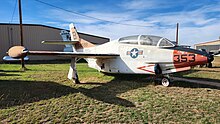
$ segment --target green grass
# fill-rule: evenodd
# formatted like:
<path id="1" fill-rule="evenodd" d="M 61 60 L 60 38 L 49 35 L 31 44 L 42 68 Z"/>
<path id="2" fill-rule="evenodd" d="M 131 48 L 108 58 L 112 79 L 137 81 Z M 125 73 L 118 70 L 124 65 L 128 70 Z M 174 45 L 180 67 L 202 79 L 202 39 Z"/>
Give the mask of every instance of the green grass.
<path id="1" fill-rule="evenodd" d="M 28 71 L 19 73 L 20 65 L 12 64 L 0 64 L 0 122 L 3 123 L 81 123 L 90 123 L 220 123 L 220 90 L 208 87 L 202 88 L 198 85 L 187 85 L 190 83 L 184 82 L 173 82 L 176 84 L 171 87 L 163 87 L 159 85 L 153 86 L 151 80 L 147 80 L 143 75 L 139 76 L 123 75 L 117 77 L 105 75 L 87 67 L 85 63 L 76 64 L 79 72 L 80 80 L 84 84 L 76 85 L 67 79 L 69 64 L 63 63 L 65 64 L 31 64 L 27 65 Z M 215 72 L 210 72 L 205 69 L 200 69 L 196 68 L 189 73 L 184 72 L 176 75 L 184 77 L 201 78 L 208 80 L 214 78 L 215 80 L 220 82 L 220 70 L 216 68 L 211 70 Z"/>

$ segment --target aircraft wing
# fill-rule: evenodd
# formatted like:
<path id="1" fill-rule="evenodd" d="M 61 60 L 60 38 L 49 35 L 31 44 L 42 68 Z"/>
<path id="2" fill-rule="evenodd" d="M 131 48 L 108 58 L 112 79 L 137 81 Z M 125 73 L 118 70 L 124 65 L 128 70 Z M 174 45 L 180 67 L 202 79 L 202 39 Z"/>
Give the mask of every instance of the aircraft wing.
<path id="1" fill-rule="evenodd" d="M 24 57 L 28 55 L 37 55 L 56 56 L 60 56 L 72 58 L 74 57 L 79 58 L 114 58 L 118 56 L 119 56 L 119 54 L 109 53 L 94 53 L 78 52 L 68 52 L 52 51 L 30 51 L 22 46 L 15 46 L 11 48 L 10 48 L 8 52 L 8 55 L 13 58 L 19 58 Z"/>
<path id="2" fill-rule="evenodd" d="M 26 54 L 31 55 L 42 55 L 46 56 L 44 55 L 49 56 L 61 56 L 71 58 L 75 57 L 80 58 L 114 58 L 120 55 L 118 54 L 104 54 L 92 53 L 76 52 L 66 52 L 50 51 L 28 51 L 28 53 Z"/>

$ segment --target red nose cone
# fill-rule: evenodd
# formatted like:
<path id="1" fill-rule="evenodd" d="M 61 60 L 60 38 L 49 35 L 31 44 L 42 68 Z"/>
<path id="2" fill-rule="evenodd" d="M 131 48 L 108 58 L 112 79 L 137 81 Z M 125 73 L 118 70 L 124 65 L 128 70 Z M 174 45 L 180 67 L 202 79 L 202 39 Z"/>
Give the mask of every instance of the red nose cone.
<path id="1" fill-rule="evenodd" d="M 18 58 L 25 57 L 27 55 L 27 51 L 25 51 L 26 49 L 22 46 L 13 46 L 15 47 L 11 47 L 8 51 L 8 55 L 13 58 Z"/>
<path id="2" fill-rule="evenodd" d="M 196 60 L 194 64 L 197 65 L 202 65 L 207 63 L 208 62 L 208 58 L 205 56 L 197 54 L 196 56 Z"/>
<path id="3" fill-rule="evenodd" d="M 207 63 L 208 61 L 207 57 L 199 54 L 188 52 L 181 51 L 175 50 L 174 49 L 173 58 L 174 66 L 177 68 L 192 66 L 198 65 L 202 65 Z"/>

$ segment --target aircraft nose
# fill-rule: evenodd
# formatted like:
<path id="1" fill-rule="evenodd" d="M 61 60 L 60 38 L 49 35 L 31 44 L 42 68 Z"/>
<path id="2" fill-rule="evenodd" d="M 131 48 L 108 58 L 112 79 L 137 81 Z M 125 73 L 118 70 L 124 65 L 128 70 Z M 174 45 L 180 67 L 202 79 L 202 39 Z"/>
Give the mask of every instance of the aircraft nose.
<path id="1" fill-rule="evenodd" d="M 207 63 L 209 59 L 210 58 L 206 56 L 202 54 L 203 55 L 199 54 L 196 54 L 198 55 L 194 55 L 197 56 L 195 58 L 196 62 L 195 60 L 196 63 L 194 64 L 198 65 L 202 65 Z"/>
<path id="2" fill-rule="evenodd" d="M 208 62 L 208 58 L 205 54 L 201 53 L 190 52 L 186 51 L 180 51 L 176 50 L 175 52 L 174 50 L 174 57 L 173 59 L 175 67 L 179 68 L 180 67 L 192 66 L 199 65 L 203 65 L 207 63 Z"/>
<path id="3" fill-rule="evenodd" d="M 25 57 L 27 55 L 28 51 L 29 50 L 22 46 L 13 46 L 15 47 L 11 47 L 8 51 L 8 55 L 13 58 L 18 58 Z"/>

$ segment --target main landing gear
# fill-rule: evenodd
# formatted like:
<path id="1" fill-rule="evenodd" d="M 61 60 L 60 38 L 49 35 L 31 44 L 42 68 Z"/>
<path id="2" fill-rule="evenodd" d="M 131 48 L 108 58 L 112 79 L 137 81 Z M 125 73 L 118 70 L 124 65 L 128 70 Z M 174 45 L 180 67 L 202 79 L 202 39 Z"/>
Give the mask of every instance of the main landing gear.
<path id="1" fill-rule="evenodd" d="M 74 83 L 76 84 L 80 84 L 79 78 L 77 73 L 76 64 L 76 60 L 77 62 L 76 58 L 72 58 L 71 61 L 71 63 L 68 75 L 68 79 L 73 80 Z"/>

